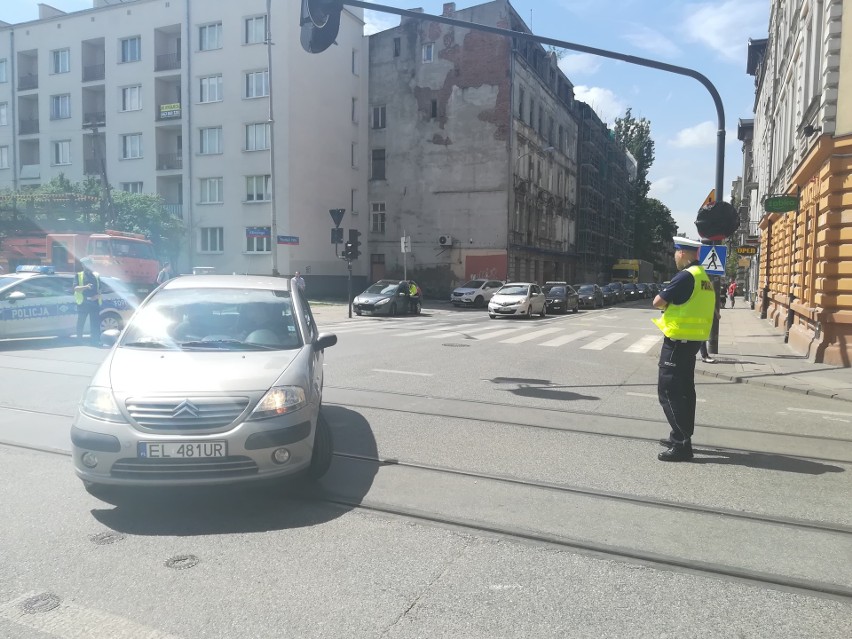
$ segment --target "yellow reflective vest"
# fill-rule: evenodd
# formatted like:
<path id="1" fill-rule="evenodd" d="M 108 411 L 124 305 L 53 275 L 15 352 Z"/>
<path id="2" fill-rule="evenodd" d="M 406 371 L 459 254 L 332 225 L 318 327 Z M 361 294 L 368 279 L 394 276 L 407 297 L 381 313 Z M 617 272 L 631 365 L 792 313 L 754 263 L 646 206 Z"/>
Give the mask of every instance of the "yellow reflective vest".
<path id="1" fill-rule="evenodd" d="M 679 305 L 669 304 L 660 318 L 654 318 L 654 322 L 667 337 L 677 340 L 704 341 L 709 338 L 717 300 L 713 285 L 702 266 L 694 264 L 686 269 L 694 277 L 694 288 L 692 294 L 687 302 Z"/>
<path id="2" fill-rule="evenodd" d="M 85 298 L 83 291 L 74 290 L 74 299 L 76 304 L 79 305 L 84 304 Z M 96 300 L 99 306 L 101 304 L 100 281 L 98 274 L 93 274 L 96 284 L 97 296 Z M 77 273 L 77 286 L 81 286 L 84 285 L 84 272 L 82 271 Z"/>

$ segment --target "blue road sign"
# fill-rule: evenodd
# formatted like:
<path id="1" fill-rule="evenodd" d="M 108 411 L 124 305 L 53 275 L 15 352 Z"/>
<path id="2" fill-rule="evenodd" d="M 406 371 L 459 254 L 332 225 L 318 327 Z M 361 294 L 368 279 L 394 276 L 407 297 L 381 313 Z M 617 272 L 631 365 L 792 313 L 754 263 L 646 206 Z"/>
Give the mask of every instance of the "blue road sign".
<path id="1" fill-rule="evenodd" d="M 702 245 L 699 249 L 699 261 L 709 275 L 724 275 L 727 255 L 727 245 Z"/>

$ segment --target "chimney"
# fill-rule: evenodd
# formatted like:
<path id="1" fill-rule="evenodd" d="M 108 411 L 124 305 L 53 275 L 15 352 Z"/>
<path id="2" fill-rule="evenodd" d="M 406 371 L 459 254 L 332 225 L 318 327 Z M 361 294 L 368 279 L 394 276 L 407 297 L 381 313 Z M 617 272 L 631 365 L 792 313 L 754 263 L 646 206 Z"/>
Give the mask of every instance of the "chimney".
<path id="1" fill-rule="evenodd" d="M 455 2 L 447 2 L 443 4 L 443 8 L 442 17 L 453 17 L 456 10 L 456 6 Z"/>
<path id="2" fill-rule="evenodd" d="M 401 20 L 401 25 L 403 25 L 409 22 L 413 21 L 413 19 L 406 16 L 404 16 Z M 417 7 L 419 8 L 413 8 L 409 9 L 409 11 L 417 13 L 423 13 L 424 11 L 422 7 Z"/>

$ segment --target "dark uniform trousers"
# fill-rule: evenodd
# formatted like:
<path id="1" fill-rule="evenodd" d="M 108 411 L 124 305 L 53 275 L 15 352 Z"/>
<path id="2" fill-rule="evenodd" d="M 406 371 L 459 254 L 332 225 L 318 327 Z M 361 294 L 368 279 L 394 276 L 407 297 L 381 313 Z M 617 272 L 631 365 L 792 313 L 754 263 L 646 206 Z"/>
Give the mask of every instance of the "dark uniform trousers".
<path id="1" fill-rule="evenodd" d="M 658 397 L 671 428 L 670 439 L 676 447 L 689 447 L 694 430 L 696 405 L 696 395 L 694 382 L 695 366 L 695 358 L 703 342 L 697 341 L 675 340 L 664 337 L 659 363 L 658 388 Z"/>
<path id="2" fill-rule="evenodd" d="M 95 301 L 86 300 L 82 303 L 77 305 L 77 313 L 76 336 L 78 340 L 82 340 L 85 323 L 87 318 L 89 319 L 90 329 L 90 341 L 95 344 L 99 344 L 100 340 L 100 311 L 99 304 Z"/>

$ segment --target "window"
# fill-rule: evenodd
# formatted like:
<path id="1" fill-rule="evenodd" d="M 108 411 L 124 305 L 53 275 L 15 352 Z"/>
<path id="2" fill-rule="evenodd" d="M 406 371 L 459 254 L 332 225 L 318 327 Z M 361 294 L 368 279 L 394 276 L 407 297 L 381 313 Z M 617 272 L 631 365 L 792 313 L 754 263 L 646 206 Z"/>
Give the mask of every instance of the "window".
<path id="1" fill-rule="evenodd" d="M 70 156 L 71 144 L 70 140 L 52 142 L 51 147 L 51 161 L 53 165 L 66 165 L 71 163 Z"/>
<path id="2" fill-rule="evenodd" d="M 141 85 L 134 86 L 121 88 L 121 111 L 130 111 L 141 110 L 142 106 L 141 97 Z"/>
<path id="3" fill-rule="evenodd" d="M 352 71 L 353 75 L 358 75 L 358 51 L 353 49 L 352 52 Z"/>
<path id="4" fill-rule="evenodd" d="M 123 63 L 135 62 L 141 59 L 141 36 L 136 36 L 120 40 L 120 62 Z"/>
<path id="5" fill-rule="evenodd" d="M 199 51 L 205 51 L 219 49 L 222 47 L 222 22 L 199 26 Z"/>
<path id="6" fill-rule="evenodd" d="M 53 74 L 68 73 L 70 70 L 70 49 L 63 49 L 51 51 L 51 71 Z"/>
<path id="7" fill-rule="evenodd" d="M 270 187 L 271 175 L 246 176 L 246 202 L 271 201 L 271 196 Z"/>
<path id="8" fill-rule="evenodd" d="M 544 124 L 544 110 L 543 106 L 539 106 L 538 117 L 538 129 L 539 135 L 544 136 L 543 130 Z"/>
<path id="9" fill-rule="evenodd" d="M 357 143 L 352 142 L 351 145 L 351 168 L 357 168 Z"/>
<path id="10" fill-rule="evenodd" d="M 70 118 L 70 94 L 64 94 L 58 95 L 51 96 L 51 110 L 50 114 L 51 120 Z"/>
<path id="11" fill-rule="evenodd" d="M 386 126 L 386 106 L 379 106 L 373 107 L 372 114 L 372 129 L 384 129 Z"/>
<path id="12" fill-rule="evenodd" d="M 269 82 L 268 69 L 263 71 L 249 72 L 245 74 L 245 98 L 255 98 L 268 96 L 269 92 Z"/>
<path id="13" fill-rule="evenodd" d="M 0 126 L 4 126 L 8 125 L 8 102 L 0 102 Z"/>
<path id="14" fill-rule="evenodd" d="M 523 87 L 519 87 L 519 99 L 518 101 L 519 105 L 519 109 L 518 116 L 519 120 L 523 122 L 525 117 L 524 115 L 525 103 L 525 91 Z"/>
<path id="15" fill-rule="evenodd" d="M 120 187 L 122 191 L 129 193 L 142 193 L 143 189 L 143 182 L 126 182 L 120 183 Z"/>
<path id="16" fill-rule="evenodd" d="M 200 139 L 199 154 L 218 154 L 222 153 L 222 127 L 209 127 L 200 129 Z"/>
<path id="17" fill-rule="evenodd" d="M 222 101 L 222 74 L 209 76 L 200 78 L 200 102 L 205 103 Z"/>
<path id="18" fill-rule="evenodd" d="M 438 103 L 436 99 L 432 99 L 431 101 L 430 110 L 430 117 L 434 119 L 438 117 Z"/>
<path id="19" fill-rule="evenodd" d="M 122 159 L 136 159 L 142 157 L 142 133 L 137 133 L 135 134 L 127 134 L 121 136 L 121 145 Z"/>
<path id="20" fill-rule="evenodd" d="M 0 83 L 3 83 L 7 82 L 7 59 L 0 59 Z"/>
<path id="21" fill-rule="evenodd" d="M 535 102 L 533 98 L 531 96 L 530 101 L 529 122 L 529 126 L 532 127 L 534 122 L 535 114 Z"/>
<path id="22" fill-rule="evenodd" d="M 429 63 L 433 62 L 434 56 L 434 43 L 427 43 L 422 46 L 422 61 L 425 63 Z"/>
<path id="23" fill-rule="evenodd" d="M 200 181 L 200 204 L 206 204 L 223 203 L 223 178 L 202 178 Z"/>
<path id="24" fill-rule="evenodd" d="M 269 123 L 256 123 L 246 125 L 245 130 L 245 151 L 268 150 L 270 147 L 270 136 L 271 132 Z"/>
<path id="25" fill-rule="evenodd" d="M 266 40 L 266 34 L 267 30 L 266 23 L 266 15 L 247 18 L 245 20 L 244 44 L 264 43 Z"/>
<path id="26" fill-rule="evenodd" d="M 201 227 L 200 232 L 199 251 L 203 253 L 218 253 L 223 252 L 224 248 L 223 240 L 224 232 L 223 227 Z"/>
<path id="27" fill-rule="evenodd" d="M 357 102 L 357 98 L 353 97 L 351 99 L 351 121 L 357 124 L 358 120 L 357 115 L 357 108 L 358 110 Z"/>
<path id="28" fill-rule="evenodd" d="M 267 253 L 271 252 L 271 227 L 246 227 L 246 253 Z"/>
<path id="29" fill-rule="evenodd" d="M 373 202 L 371 205 L 371 215 L 370 232 L 378 234 L 384 234 L 386 226 L 386 206 L 384 202 Z"/>
<path id="30" fill-rule="evenodd" d="M 371 179 L 376 180 L 386 180 L 386 175 L 385 169 L 386 167 L 386 153 L 385 149 L 373 149 L 371 156 Z"/>
<path id="31" fill-rule="evenodd" d="M 393 39 L 393 56 L 398 58 L 401 54 L 401 38 L 398 37 Z"/>
<path id="32" fill-rule="evenodd" d="M 9 169 L 9 146 L 0 146 L 0 169 Z"/>

